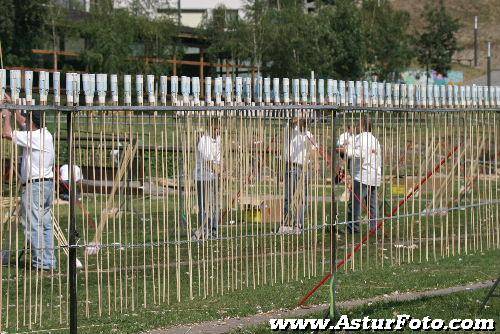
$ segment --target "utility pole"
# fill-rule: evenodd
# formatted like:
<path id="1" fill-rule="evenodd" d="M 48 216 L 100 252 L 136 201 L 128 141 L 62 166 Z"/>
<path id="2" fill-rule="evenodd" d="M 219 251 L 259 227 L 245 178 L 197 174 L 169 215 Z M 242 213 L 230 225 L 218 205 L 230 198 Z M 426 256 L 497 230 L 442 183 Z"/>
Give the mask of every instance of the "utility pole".
<path id="1" fill-rule="evenodd" d="M 474 19 L 474 66 L 477 67 L 478 65 L 478 16 L 475 16 Z"/>
<path id="2" fill-rule="evenodd" d="M 181 0 L 178 0 L 177 3 L 177 16 L 178 16 L 177 18 L 179 29 L 181 25 Z"/>
<path id="3" fill-rule="evenodd" d="M 487 47 L 487 80 L 488 92 L 491 85 L 491 42 L 488 42 Z"/>
<path id="4" fill-rule="evenodd" d="M 3 57 L 2 44 L 0 40 L 0 42 L 0 68 L 3 69 Z"/>

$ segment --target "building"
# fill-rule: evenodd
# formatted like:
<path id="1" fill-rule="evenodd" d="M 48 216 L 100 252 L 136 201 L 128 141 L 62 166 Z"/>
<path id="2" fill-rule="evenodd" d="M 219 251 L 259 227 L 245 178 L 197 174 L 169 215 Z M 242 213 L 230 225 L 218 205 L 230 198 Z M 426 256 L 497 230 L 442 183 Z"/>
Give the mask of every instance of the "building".
<path id="1" fill-rule="evenodd" d="M 218 7 L 223 6 L 227 8 L 227 13 L 230 15 L 243 15 L 244 0 L 161 0 L 157 1 L 139 0 L 115 0 L 114 4 L 116 8 L 130 8 L 134 6 L 140 5 L 144 11 L 153 16 L 160 15 L 168 15 L 175 19 L 178 19 L 180 13 L 180 22 L 181 26 L 192 28 L 198 27 L 203 21 L 205 17 L 210 16 L 213 10 Z"/>
<path id="2" fill-rule="evenodd" d="M 315 11 L 316 7 L 316 0 L 304 0 L 304 7 L 306 12 L 311 12 Z"/>

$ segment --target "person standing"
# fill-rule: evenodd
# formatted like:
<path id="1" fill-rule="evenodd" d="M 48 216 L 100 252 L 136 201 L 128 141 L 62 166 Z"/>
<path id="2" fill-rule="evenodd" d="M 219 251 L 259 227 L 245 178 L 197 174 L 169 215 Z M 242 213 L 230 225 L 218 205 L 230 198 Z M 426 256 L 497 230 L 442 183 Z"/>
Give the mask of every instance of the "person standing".
<path id="1" fill-rule="evenodd" d="M 219 179 L 221 171 L 221 143 L 220 132 L 217 120 L 212 120 L 208 131 L 205 131 L 200 138 L 197 145 L 196 154 L 195 178 L 197 191 L 198 203 L 198 229 L 193 233 L 192 240 L 199 240 L 207 238 L 216 238 L 218 234 L 218 224 L 220 215 L 219 186 Z"/>
<path id="2" fill-rule="evenodd" d="M 362 203 L 368 202 L 368 215 L 371 229 L 377 227 L 378 211 L 378 188 L 380 187 L 382 179 L 382 165 L 381 146 L 378 140 L 372 133 L 372 124 L 368 116 L 362 115 L 359 124 L 356 128 L 356 134 L 353 140 L 346 145 L 337 149 L 338 152 L 343 153 L 351 160 L 351 169 L 353 181 L 349 209 L 346 218 L 348 222 L 347 226 L 352 232 L 359 233 L 359 223 Z"/>
<path id="3" fill-rule="evenodd" d="M 69 164 L 65 164 L 60 167 L 59 172 L 59 177 L 60 185 L 59 196 L 62 200 L 69 201 L 70 197 L 70 184 L 71 184 L 69 176 Z M 83 180 L 82 172 L 80 167 L 76 165 L 73 165 L 73 172 L 76 188 L 76 195 L 77 201 L 81 201 L 81 195 L 78 186 L 79 182 Z"/>
<path id="4" fill-rule="evenodd" d="M 339 155 L 340 158 L 336 167 L 335 184 L 341 183 L 345 184 L 345 189 L 343 193 L 340 198 L 340 202 L 345 202 L 349 201 L 350 195 L 350 188 L 351 184 L 349 183 L 350 173 L 350 167 L 351 163 L 349 158 L 347 158 L 345 152 L 340 152 Z M 336 144 L 336 148 L 350 146 L 352 143 L 354 138 L 351 126 L 348 124 L 346 131 L 340 135 L 338 139 Z"/>
<path id="5" fill-rule="evenodd" d="M 4 119 L 2 137 L 11 140 L 22 148 L 21 173 L 22 190 L 21 199 L 21 216 L 26 238 L 31 246 L 31 264 L 34 269 L 46 270 L 50 271 L 56 269 L 56 260 L 54 252 L 54 242 L 52 208 L 54 185 L 54 145 L 52 135 L 45 126 L 44 114 L 39 111 L 30 111 L 23 115 L 19 112 L 15 112 L 15 119 L 22 130 L 13 130 L 11 123 L 11 112 L 4 109 L 1 114 Z"/>
<path id="6" fill-rule="evenodd" d="M 311 157 L 313 157 L 315 166 L 317 165 L 317 155 L 312 153 L 316 151 L 313 135 L 307 128 L 307 124 L 305 119 L 294 118 L 285 132 L 285 146 L 284 150 L 285 164 L 285 178 L 284 182 L 285 190 L 283 215 L 284 221 L 278 233 L 301 233 L 304 225 L 307 203 Z"/>

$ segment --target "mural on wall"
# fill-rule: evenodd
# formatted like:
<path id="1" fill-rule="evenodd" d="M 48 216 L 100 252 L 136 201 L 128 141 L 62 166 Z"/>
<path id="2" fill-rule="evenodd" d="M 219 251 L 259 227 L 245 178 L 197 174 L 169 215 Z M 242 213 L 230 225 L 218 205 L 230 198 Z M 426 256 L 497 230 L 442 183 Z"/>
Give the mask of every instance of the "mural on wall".
<path id="1" fill-rule="evenodd" d="M 429 80 L 426 79 L 427 75 L 425 70 L 413 69 L 414 70 L 409 70 L 402 73 L 402 79 L 404 83 L 409 84 L 434 84 L 438 85 L 445 84 L 451 84 L 460 85 L 464 83 L 464 75 L 462 71 L 449 71 L 445 77 L 441 74 L 431 70 Z"/>

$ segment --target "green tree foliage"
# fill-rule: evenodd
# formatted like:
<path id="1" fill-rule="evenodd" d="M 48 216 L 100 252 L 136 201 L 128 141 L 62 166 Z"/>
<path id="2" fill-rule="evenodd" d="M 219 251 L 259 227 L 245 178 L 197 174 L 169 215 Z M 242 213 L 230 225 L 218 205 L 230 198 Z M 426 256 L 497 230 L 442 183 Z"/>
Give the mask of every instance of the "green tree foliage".
<path id="1" fill-rule="evenodd" d="M 143 72 L 165 74 L 170 66 L 166 63 L 161 62 L 161 59 L 170 59 L 173 53 L 173 39 L 176 29 L 172 21 L 166 18 L 152 19 L 146 16 L 135 15 L 124 9 L 113 9 L 112 6 L 104 2 L 99 6 L 95 6 L 88 17 L 79 22 L 75 23 L 77 32 L 85 41 L 85 48 L 80 57 L 85 66 L 87 71 L 98 72 L 118 73 L 129 72 L 134 73 Z"/>
<path id="2" fill-rule="evenodd" d="M 421 34 L 417 36 L 416 47 L 416 52 L 418 60 L 421 64 L 426 66 L 427 70 L 432 69 L 444 75 L 450 70 L 452 58 L 453 54 L 459 49 L 456 34 L 460 27 L 458 20 L 449 15 L 442 0 L 435 6 L 428 2 L 423 15 L 426 21 L 426 25 Z"/>
<path id="3" fill-rule="evenodd" d="M 317 19 L 319 27 L 317 36 L 318 40 L 317 42 L 321 49 L 318 56 L 321 57 L 316 65 L 318 69 L 318 74 L 324 76 L 336 76 L 340 78 L 351 79 L 356 79 L 362 77 L 364 73 L 365 45 L 365 41 L 363 37 L 361 14 L 359 8 L 354 0 L 338 0 L 333 3 L 335 4 L 322 7 L 319 12 Z"/>
<path id="4" fill-rule="evenodd" d="M 243 29 L 241 34 L 242 38 L 244 53 L 246 53 L 251 61 L 252 66 L 256 66 L 259 72 L 262 65 L 263 58 L 263 54 L 273 47 L 270 43 L 266 40 L 269 32 L 273 27 L 268 14 L 270 8 L 268 0 L 246 0 L 244 11 L 244 16 L 247 23 L 246 29 Z"/>
<path id="5" fill-rule="evenodd" d="M 17 65 L 22 64 L 28 66 L 33 65 L 33 56 L 31 50 L 40 47 L 47 36 L 47 18 L 46 11 L 49 4 L 49 0 L 2 0 L 0 3 L 0 39 L 2 42 L 2 46 L 4 57 L 4 65 Z"/>
<path id="6" fill-rule="evenodd" d="M 148 73 L 160 75 L 164 75 L 170 71 L 171 65 L 163 61 L 172 58 L 175 52 L 179 56 L 183 50 L 174 49 L 175 41 L 175 37 L 177 33 L 177 27 L 171 19 L 165 17 L 161 17 L 153 19 L 143 16 L 136 17 L 137 31 L 136 41 L 140 44 L 143 52 L 136 55 L 144 61 L 133 62 L 138 65 L 137 71 L 143 73 Z"/>
<path id="7" fill-rule="evenodd" d="M 205 19 L 199 31 L 206 44 L 207 57 L 212 61 L 227 59 L 233 62 L 250 62 L 263 75 L 289 77 L 308 76 L 312 70 L 319 76 L 333 76 L 346 79 L 355 79 L 374 74 L 381 80 L 390 80 L 410 64 L 414 51 L 421 63 L 444 74 L 449 70 L 452 56 L 458 47 L 455 35 L 459 27 L 457 21 L 448 15 L 442 1 L 436 6 L 427 5 L 425 16 L 428 25 L 415 40 L 416 49 L 410 48 L 410 38 L 408 34 L 409 15 L 405 12 L 394 10 L 388 0 L 324 0 L 316 2 L 317 10 L 313 13 L 306 13 L 303 0 L 246 0 L 243 16 L 234 15 L 233 11 L 221 7 L 214 10 L 211 16 Z M 103 0 L 92 2 L 91 13 L 74 16 L 56 6 L 57 0 L 2 0 L 0 4 L 0 38 L 2 42 L 5 65 L 36 65 L 30 49 L 43 47 L 51 49 L 58 47 L 59 41 L 71 39 L 84 40 L 84 46 L 79 59 L 86 69 L 93 72 L 140 73 L 167 74 L 172 66 L 165 61 L 182 52 L 178 47 L 176 39 L 178 28 L 171 18 L 153 15 L 166 0 L 132 0 L 129 10 L 113 8 L 113 0 Z"/>
<path id="8" fill-rule="evenodd" d="M 293 77 L 300 76 L 308 76 L 312 70 L 321 75 L 334 75 L 347 78 L 358 78 L 363 75 L 364 53 L 364 44 L 360 11 L 353 0 L 338 0 L 332 5 L 324 5 L 316 16 L 306 13 L 301 0 L 287 0 L 273 1 L 253 0 L 246 3 L 244 19 L 232 23 L 215 15 L 202 26 L 203 33 L 207 38 L 209 46 L 208 50 L 212 55 L 223 56 L 230 58 L 249 59 L 264 75 Z"/>
<path id="9" fill-rule="evenodd" d="M 273 28 L 268 31 L 267 41 L 272 47 L 263 51 L 263 71 L 266 75 L 277 76 L 281 76 L 285 75 L 291 77 L 308 74 L 313 69 L 312 64 L 316 63 L 316 54 L 318 51 L 318 47 L 316 35 L 317 26 L 315 17 L 305 14 L 302 3 L 295 1 L 291 1 L 285 6 L 271 9 L 267 15 L 271 25 Z"/>
<path id="10" fill-rule="evenodd" d="M 11 50 L 13 45 L 14 35 L 14 7 L 13 0 L 2 0 L 0 3 L 0 41 L 2 45 L 2 50 L 4 61 L 10 62 L 6 59 L 6 56 L 11 54 Z"/>
<path id="11" fill-rule="evenodd" d="M 231 59 L 235 61 L 248 58 L 248 53 L 245 53 L 244 44 L 242 37 L 245 33 L 247 26 L 238 16 L 223 6 L 219 6 L 213 10 L 209 17 L 205 17 L 202 23 L 200 33 L 208 46 L 205 50 L 210 61 L 217 62 L 222 58 Z"/>
<path id="12" fill-rule="evenodd" d="M 394 10 L 388 0 L 364 0 L 362 4 L 362 15 L 364 35 L 364 39 L 366 42 L 366 52 L 367 70 L 370 74 L 375 75 L 381 80 L 395 80 L 398 76 L 411 62 L 412 57 L 411 38 L 408 32 L 408 28 L 410 20 L 409 14 L 404 11 Z"/>
<path id="13" fill-rule="evenodd" d="M 101 72 L 109 72 L 113 73 L 125 71 L 128 67 L 128 59 L 132 53 L 132 46 L 135 41 L 136 29 L 134 22 L 130 20 L 130 14 L 124 10 L 115 10 L 105 5 L 94 7 L 89 16 L 84 20 L 76 23 L 76 29 L 81 37 L 85 40 L 85 48 L 80 56 L 82 61 L 86 66 L 86 71 Z"/>

